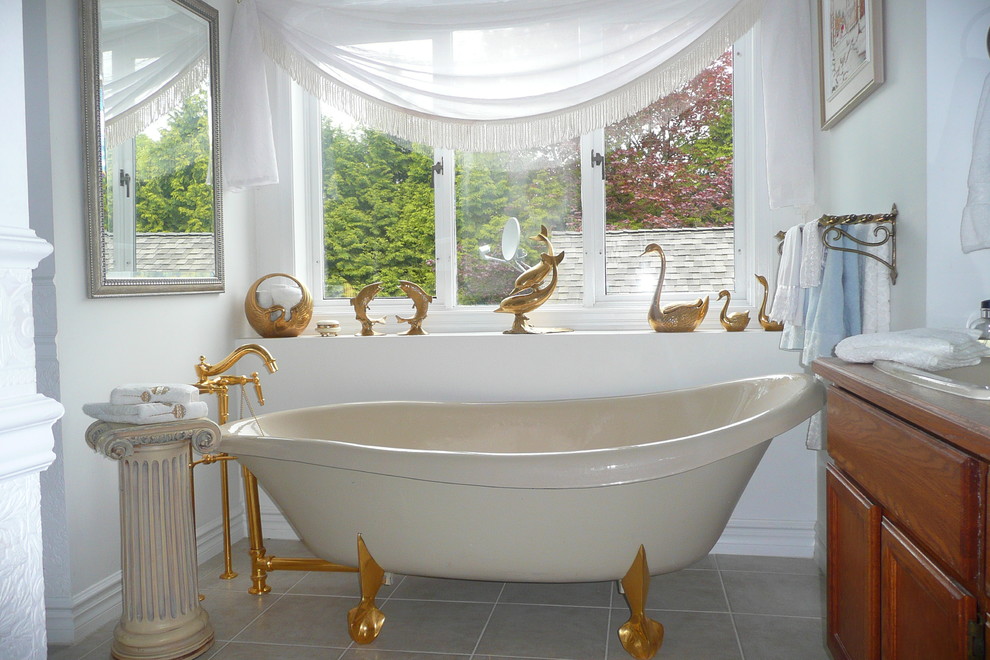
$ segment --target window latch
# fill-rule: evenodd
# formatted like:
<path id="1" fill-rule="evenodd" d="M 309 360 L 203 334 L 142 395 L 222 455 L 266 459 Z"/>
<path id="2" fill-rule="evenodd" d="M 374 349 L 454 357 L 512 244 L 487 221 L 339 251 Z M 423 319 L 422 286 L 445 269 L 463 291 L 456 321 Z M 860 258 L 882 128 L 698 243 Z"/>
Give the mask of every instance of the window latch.
<path id="1" fill-rule="evenodd" d="M 432 168 L 433 172 L 437 175 L 442 175 L 444 171 L 444 164 L 442 156 L 441 159 L 434 164 Z"/>
<path id="2" fill-rule="evenodd" d="M 592 167 L 601 167 L 601 177 L 604 182 L 605 179 L 605 170 L 604 166 L 605 158 L 603 154 L 599 152 L 596 152 L 593 147 L 591 150 L 591 163 Z"/>
<path id="3" fill-rule="evenodd" d="M 125 187 L 126 197 L 130 198 L 130 188 L 131 176 L 128 172 L 127 174 L 123 169 L 119 169 L 119 185 Z"/>

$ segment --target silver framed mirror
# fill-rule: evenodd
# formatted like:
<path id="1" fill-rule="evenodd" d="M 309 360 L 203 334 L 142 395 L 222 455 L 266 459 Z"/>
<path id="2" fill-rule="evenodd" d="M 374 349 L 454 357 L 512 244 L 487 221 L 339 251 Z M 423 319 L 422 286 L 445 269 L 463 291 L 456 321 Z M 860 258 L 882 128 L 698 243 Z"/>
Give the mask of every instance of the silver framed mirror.
<path id="1" fill-rule="evenodd" d="M 220 124 L 218 10 L 199 0 L 81 0 L 81 52 L 86 177 L 87 181 L 88 296 L 101 297 L 214 292 L 224 291 Z"/>

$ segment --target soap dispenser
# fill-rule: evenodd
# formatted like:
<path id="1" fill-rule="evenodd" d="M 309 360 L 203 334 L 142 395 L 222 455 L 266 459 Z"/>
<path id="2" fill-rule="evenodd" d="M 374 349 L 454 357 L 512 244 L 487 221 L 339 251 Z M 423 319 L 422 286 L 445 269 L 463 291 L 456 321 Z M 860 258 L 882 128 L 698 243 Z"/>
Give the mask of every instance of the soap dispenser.
<path id="1" fill-rule="evenodd" d="M 981 303 L 980 317 L 971 324 L 970 328 L 979 331 L 978 340 L 985 345 L 990 346 L 990 300 L 983 300 Z"/>

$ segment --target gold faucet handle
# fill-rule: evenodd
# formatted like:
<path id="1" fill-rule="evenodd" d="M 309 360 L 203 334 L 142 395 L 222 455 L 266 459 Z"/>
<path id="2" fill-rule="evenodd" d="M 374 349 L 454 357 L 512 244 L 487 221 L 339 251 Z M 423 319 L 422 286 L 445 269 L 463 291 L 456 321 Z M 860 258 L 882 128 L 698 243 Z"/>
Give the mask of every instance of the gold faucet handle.
<path id="1" fill-rule="evenodd" d="M 252 375 L 251 379 L 254 383 L 254 387 L 259 404 L 260 405 L 265 405 L 265 402 L 263 394 L 262 387 L 260 380 L 259 373 L 255 371 Z"/>

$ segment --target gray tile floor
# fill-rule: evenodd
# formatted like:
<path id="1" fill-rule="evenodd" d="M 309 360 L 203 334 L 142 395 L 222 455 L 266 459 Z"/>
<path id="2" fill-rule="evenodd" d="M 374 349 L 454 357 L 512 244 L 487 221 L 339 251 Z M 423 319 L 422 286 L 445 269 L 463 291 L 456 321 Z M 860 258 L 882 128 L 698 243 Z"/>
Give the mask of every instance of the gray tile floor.
<path id="1" fill-rule="evenodd" d="M 358 588 L 355 574 L 278 571 L 268 576 L 272 593 L 258 597 L 245 593 L 249 584 L 245 540 L 234 545 L 236 580 L 217 580 L 222 570 L 222 557 L 214 557 L 201 565 L 200 587 L 216 633 L 216 645 L 200 658 L 222 660 L 465 660 L 527 659 L 614 660 L 629 658 L 618 641 L 616 630 L 629 617 L 625 602 L 613 583 L 551 584 L 492 583 L 396 576 L 392 585 L 381 589 L 377 603 L 387 617 L 380 636 L 372 645 L 359 647 L 349 640 L 345 612 L 356 604 Z M 712 554 L 689 569 L 652 578 L 647 609 L 650 616 L 665 625 L 665 638 L 657 660 L 687 659 L 814 660 L 829 658 L 823 646 L 823 578 L 812 560 Z M 113 627 L 111 623 L 74 646 L 50 648 L 49 660 L 90 660 L 109 657 Z M 265 542 L 269 553 L 279 556 L 306 556 L 300 543 L 272 540 Z"/>

